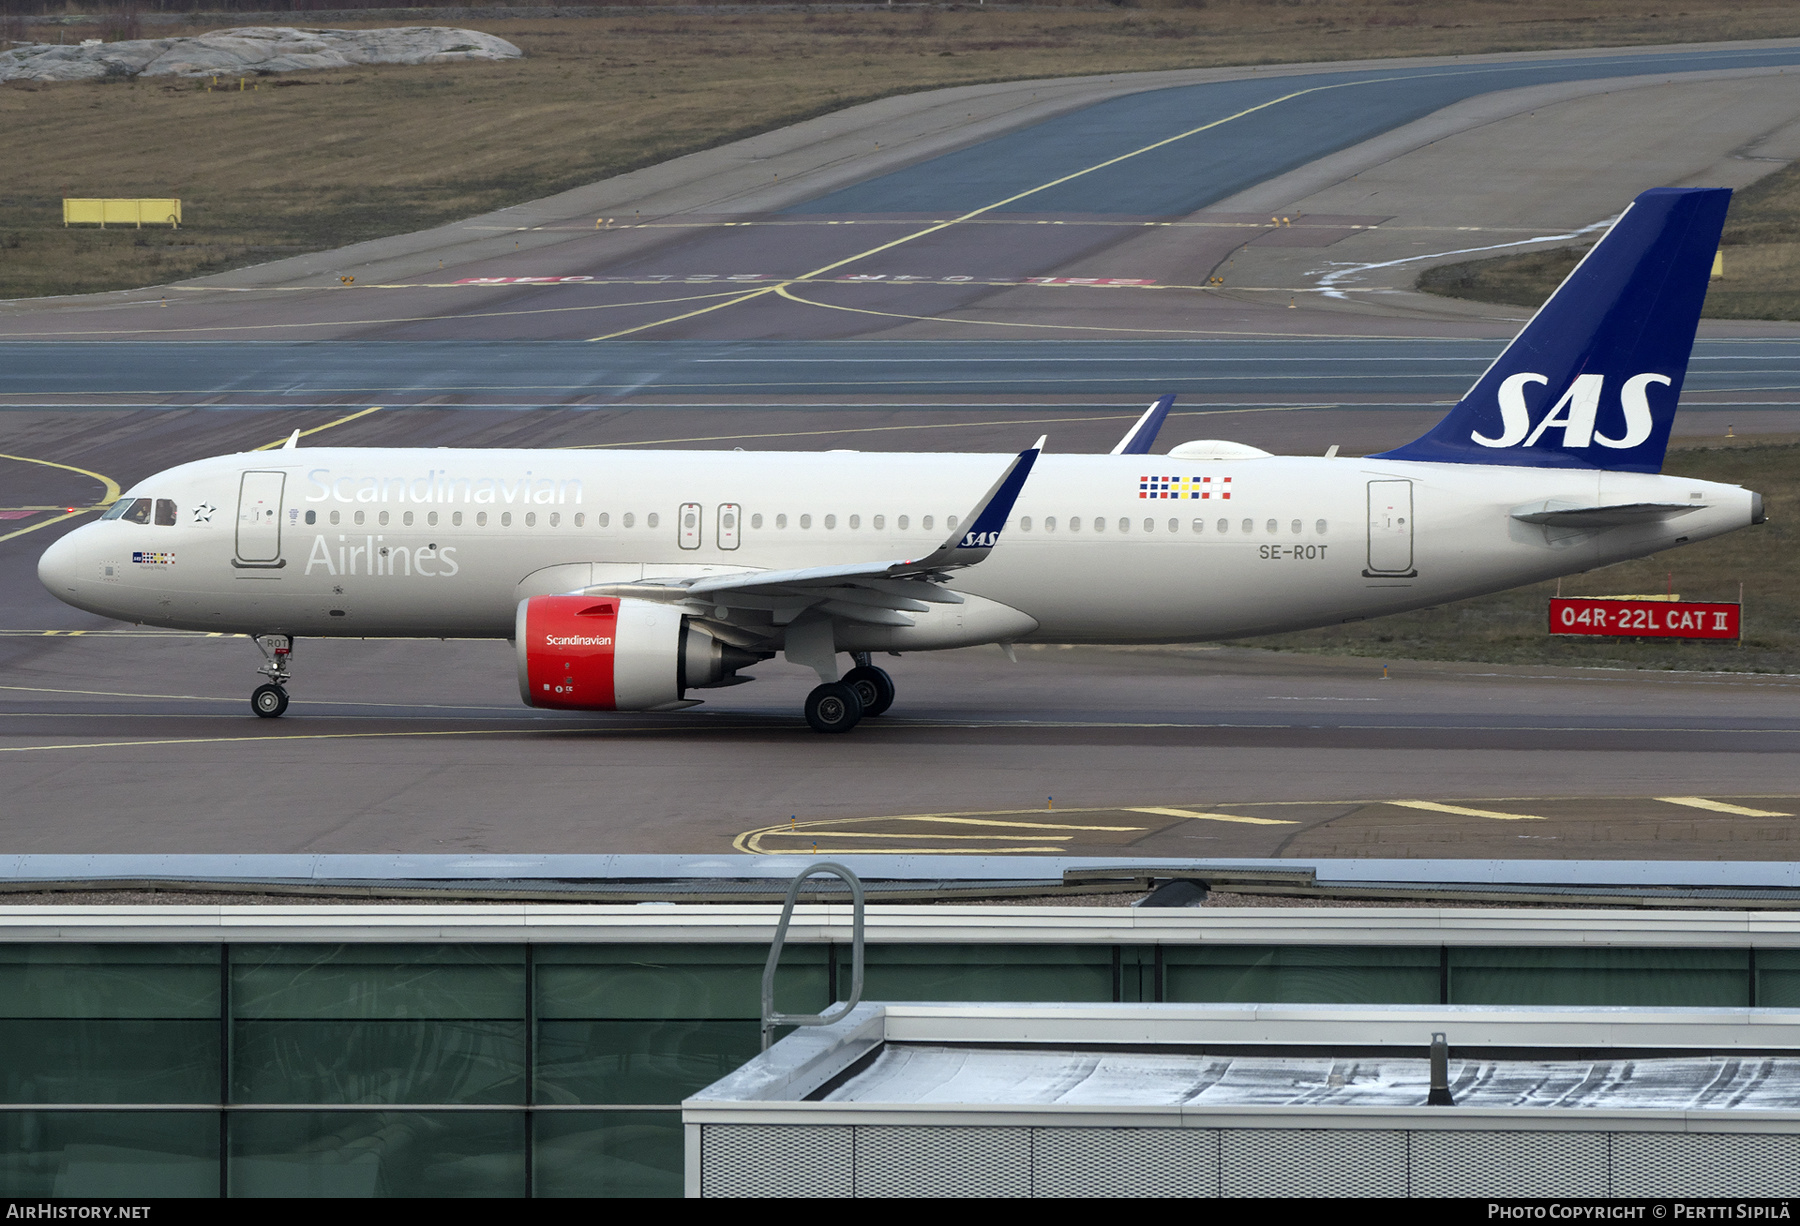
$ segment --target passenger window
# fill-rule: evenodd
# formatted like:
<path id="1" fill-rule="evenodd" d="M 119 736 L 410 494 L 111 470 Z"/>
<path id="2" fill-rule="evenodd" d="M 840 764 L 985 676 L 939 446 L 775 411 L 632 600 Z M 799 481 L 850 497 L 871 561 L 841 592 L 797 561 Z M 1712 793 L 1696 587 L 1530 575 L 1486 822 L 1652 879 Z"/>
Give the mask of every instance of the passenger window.
<path id="1" fill-rule="evenodd" d="M 933 517 L 928 515 L 921 520 L 923 530 L 928 531 L 932 530 L 933 526 Z"/>
<path id="2" fill-rule="evenodd" d="M 124 516 L 128 521 L 140 524 L 149 524 L 152 511 L 152 500 L 147 498 L 140 498 L 134 500 Z"/>
<path id="3" fill-rule="evenodd" d="M 1278 520 L 1271 519 L 1266 522 L 1266 531 L 1270 534 L 1276 534 L 1279 530 Z"/>
<path id="4" fill-rule="evenodd" d="M 512 517 L 510 512 L 503 512 L 501 516 L 501 527 L 510 527 L 512 522 Z"/>
<path id="5" fill-rule="evenodd" d="M 437 526 L 439 521 L 439 513 L 435 511 L 427 513 L 427 522 L 428 526 Z"/>
<path id="6" fill-rule="evenodd" d="M 1093 524 L 1093 530 L 1096 532 L 1104 532 L 1106 525 L 1106 520 L 1102 517 L 1094 517 Z"/>
<path id="7" fill-rule="evenodd" d="M 958 517 L 953 515 L 946 518 L 946 525 L 948 530 L 953 531 L 957 528 L 958 522 Z"/>
<path id="8" fill-rule="evenodd" d="M 1022 516 L 1019 520 L 1019 526 L 1021 531 L 1028 532 L 1031 530 L 1031 518 L 1028 516 Z"/>
<path id="9" fill-rule="evenodd" d="M 634 528 L 635 520 L 634 513 L 628 512 L 623 514 L 622 519 L 622 526 L 626 529 Z"/>
<path id="10" fill-rule="evenodd" d="M 484 511 L 476 513 L 476 526 L 483 527 L 487 526 L 488 513 Z"/>
<path id="11" fill-rule="evenodd" d="M 155 499 L 155 523 L 159 526 L 175 526 L 177 522 L 177 510 L 176 503 L 169 499 Z"/>
<path id="12" fill-rule="evenodd" d="M 1118 524 L 1119 531 L 1123 533 L 1130 531 L 1130 520 L 1125 517 L 1120 517 Z"/>
<path id="13" fill-rule="evenodd" d="M 341 513 L 337 510 L 332 510 L 329 515 L 329 520 L 332 525 L 336 525 L 340 524 L 341 518 Z"/>
<path id="14" fill-rule="evenodd" d="M 406 526 L 412 526 L 414 522 L 414 512 L 408 511 L 403 514 L 403 524 Z"/>
<path id="15" fill-rule="evenodd" d="M 378 523 L 382 526 L 388 526 L 390 518 L 389 512 L 385 511 L 378 512 Z"/>
<path id="16" fill-rule="evenodd" d="M 683 521 L 683 527 L 687 529 L 694 529 L 697 525 L 697 512 L 690 511 L 685 514 Z"/>
<path id="17" fill-rule="evenodd" d="M 1217 531 L 1222 534 L 1228 533 L 1229 529 L 1229 520 L 1221 518 L 1217 523 Z"/>
<path id="18" fill-rule="evenodd" d="M 1044 524 L 1044 530 L 1047 532 L 1054 532 L 1056 529 L 1056 521 L 1055 517 L 1045 517 Z"/>
<path id="19" fill-rule="evenodd" d="M 879 514 L 873 517 L 872 526 L 877 531 L 885 529 L 885 517 Z"/>
<path id="20" fill-rule="evenodd" d="M 779 530 L 785 530 L 789 524 L 786 513 L 778 513 L 776 520 L 776 528 Z"/>
<path id="21" fill-rule="evenodd" d="M 463 519 L 463 514 L 460 510 L 452 513 L 452 526 L 462 527 Z"/>
<path id="22" fill-rule="evenodd" d="M 659 526 L 659 513 L 652 512 L 647 514 L 646 519 L 647 528 L 654 529 Z"/>
<path id="23" fill-rule="evenodd" d="M 1320 519 L 1316 521 L 1315 528 L 1316 532 L 1320 535 L 1326 534 L 1328 525 L 1326 519 Z"/>
<path id="24" fill-rule="evenodd" d="M 361 510 L 357 510 L 354 514 L 354 523 L 361 526 L 365 520 L 365 512 Z"/>
<path id="25" fill-rule="evenodd" d="M 811 525 L 811 518 L 810 514 L 802 514 L 799 518 L 799 527 L 802 529 L 810 529 Z"/>
<path id="26" fill-rule="evenodd" d="M 836 516 L 833 514 L 827 514 L 824 518 L 824 527 L 827 529 L 835 529 L 836 525 Z"/>
<path id="27" fill-rule="evenodd" d="M 756 513 L 752 515 L 750 525 L 752 529 L 761 529 L 763 525 L 763 517 L 761 513 Z"/>
<path id="28" fill-rule="evenodd" d="M 552 512 L 549 519 L 549 525 L 554 528 L 560 525 L 560 513 Z"/>
<path id="29" fill-rule="evenodd" d="M 310 509 L 305 512 L 304 521 L 308 526 L 316 524 L 316 511 Z"/>
<path id="30" fill-rule="evenodd" d="M 897 524 L 899 529 L 903 531 L 908 530 L 909 526 L 909 517 L 905 515 L 898 516 Z"/>
<path id="31" fill-rule="evenodd" d="M 585 523 L 585 513 L 576 513 L 573 519 L 573 526 L 577 528 L 583 527 Z"/>
<path id="32" fill-rule="evenodd" d="M 1151 517 L 1144 520 L 1144 532 L 1154 532 L 1154 521 Z"/>
<path id="33" fill-rule="evenodd" d="M 1301 520 L 1296 519 L 1291 522 L 1291 533 L 1297 535 L 1303 531 L 1303 524 Z"/>
<path id="34" fill-rule="evenodd" d="M 1179 529 L 1179 523 L 1178 519 L 1171 518 L 1168 522 L 1168 530 L 1172 533 L 1178 533 Z"/>
<path id="35" fill-rule="evenodd" d="M 856 530 L 860 528 L 860 517 L 857 515 L 851 515 L 848 520 L 849 529 Z"/>
<path id="36" fill-rule="evenodd" d="M 596 520 L 596 527 L 603 529 L 609 527 L 610 517 L 609 513 L 603 512 L 597 515 Z"/>
<path id="37" fill-rule="evenodd" d="M 1242 530 L 1247 534 L 1253 533 L 1254 529 L 1254 521 L 1247 518 L 1242 521 Z"/>
<path id="38" fill-rule="evenodd" d="M 1071 532 L 1079 532 L 1081 528 L 1081 518 L 1077 516 L 1070 518 L 1068 527 Z"/>
<path id="39" fill-rule="evenodd" d="M 535 512 L 526 512 L 524 519 L 525 527 L 534 527 L 536 523 L 536 519 Z"/>
<path id="40" fill-rule="evenodd" d="M 1192 530 L 1195 534 L 1199 534 L 1203 533 L 1204 527 L 1204 521 L 1196 518 L 1192 522 Z"/>

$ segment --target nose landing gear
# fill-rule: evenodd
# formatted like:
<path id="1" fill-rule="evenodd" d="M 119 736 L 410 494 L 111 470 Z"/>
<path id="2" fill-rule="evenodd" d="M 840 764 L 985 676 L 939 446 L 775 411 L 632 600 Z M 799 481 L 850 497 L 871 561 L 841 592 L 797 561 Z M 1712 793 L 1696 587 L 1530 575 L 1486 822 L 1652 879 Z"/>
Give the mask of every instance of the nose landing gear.
<path id="1" fill-rule="evenodd" d="M 293 648 L 293 637 L 288 635 L 259 635 L 253 640 L 265 659 L 265 663 L 258 671 L 269 678 L 269 682 L 257 687 L 251 695 L 252 709 L 260 718 L 279 718 L 288 707 L 289 700 L 284 685 L 291 677 L 289 669 Z"/>

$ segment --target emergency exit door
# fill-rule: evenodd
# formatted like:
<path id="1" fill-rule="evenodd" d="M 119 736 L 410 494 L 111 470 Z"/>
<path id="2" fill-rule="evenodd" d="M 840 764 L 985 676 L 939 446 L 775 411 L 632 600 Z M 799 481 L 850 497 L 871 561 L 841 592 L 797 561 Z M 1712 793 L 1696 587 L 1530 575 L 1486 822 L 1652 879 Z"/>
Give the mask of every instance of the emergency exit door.
<path id="1" fill-rule="evenodd" d="M 738 548 L 741 516 L 741 508 L 739 504 L 727 503 L 718 506 L 718 523 L 715 538 L 717 547 L 722 550 L 734 550 Z"/>
<path id="2" fill-rule="evenodd" d="M 699 503 L 685 503 L 680 506 L 679 517 L 679 547 L 685 550 L 697 549 L 701 546 L 702 530 L 702 509 Z"/>
<path id="3" fill-rule="evenodd" d="M 281 565 L 280 521 L 285 474 L 281 472 L 251 471 L 242 474 L 236 525 L 236 557 L 239 565 L 273 567 Z"/>
<path id="4" fill-rule="evenodd" d="M 1413 568 L 1414 524 L 1412 482 L 1408 480 L 1377 480 L 1368 482 L 1368 567 L 1364 574 L 1372 576 L 1410 576 L 1417 573 Z"/>

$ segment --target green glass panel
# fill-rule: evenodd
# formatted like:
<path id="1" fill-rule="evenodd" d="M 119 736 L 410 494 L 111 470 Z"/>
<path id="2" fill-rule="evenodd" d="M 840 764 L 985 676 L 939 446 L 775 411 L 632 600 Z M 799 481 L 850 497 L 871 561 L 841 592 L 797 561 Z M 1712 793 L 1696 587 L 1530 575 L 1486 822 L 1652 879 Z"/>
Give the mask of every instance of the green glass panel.
<path id="1" fill-rule="evenodd" d="M 0 1101 L 19 1103 L 217 1103 L 220 1097 L 220 1026 L 215 1020 L 153 1019 L 147 1020 L 27 1019 L 0 1020 Z"/>
<path id="2" fill-rule="evenodd" d="M 219 950 L 217 946 L 148 944 L 144 945 L 24 944 L 0 946 L 0 1018 L 218 1018 L 220 997 Z"/>
<path id="3" fill-rule="evenodd" d="M 1450 950 L 1450 1000 L 1456 1004 L 1634 1006 L 1744 1006 L 1749 1002 L 1748 953 L 1741 950 L 1693 950 L 1589 948 L 1454 948 Z"/>
<path id="4" fill-rule="evenodd" d="M 1181 947 L 1164 948 L 1164 999 L 1171 1002 L 1436 1004 L 1440 996 L 1439 950 L 1435 948 L 1342 947 Z"/>
<path id="5" fill-rule="evenodd" d="M 0 1113 L 0 1197 L 80 1197 L 84 1198 L 217 1197 L 219 1190 L 218 1141 L 220 1120 L 215 1112 L 81 1112 L 30 1111 Z"/>
<path id="6" fill-rule="evenodd" d="M 353 1104 L 422 1103 L 522 1104 L 524 1100 L 525 1024 L 519 1021 L 239 1021 L 233 1028 L 233 1092 L 236 1103 Z"/>
<path id="7" fill-rule="evenodd" d="M 559 1104 L 635 1103 L 640 1104 L 675 1103 L 740 1067 L 760 1052 L 759 1022 L 752 1020 L 647 1020 L 543 1021 L 538 1030 L 537 1102 Z"/>
<path id="8" fill-rule="evenodd" d="M 683 1196 L 684 1140 L 679 1112 L 555 1113 L 537 1115 L 534 1120 L 535 1195 L 541 1197 L 679 1197 Z"/>
<path id="9" fill-rule="evenodd" d="M 525 1119 L 522 1112 L 258 1112 L 233 1114 L 230 1131 L 229 1192 L 234 1197 L 517 1197 L 525 1195 Z"/>
<path id="10" fill-rule="evenodd" d="M 1760 950 L 1756 952 L 1757 984 L 1756 1003 L 1758 1007 L 1783 1008 L 1800 1007 L 1800 950 Z"/>
<path id="11" fill-rule="evenodd" d="M 1113 950 L 1111 946 L 1021 946 L 873 945 L 866 947 L 864 999 L 898 1001 L 1111 1001 L 1113 997 Z M 839 948 L 839 995 L 847 997 L 852 978 L 852 954 L 848 948 Z"/>
<path id="12" fill-rule="evenodd" d="M 596 1019 L 619 1018 L 759 1018 L 762 974 L 768 946 L 730 945 L 608 945 L 604 946 L 546 946 L 536 952 L 537 1014 L 540 1018 Z M 787 945 L 776 979 L 776 1007 L 781 1012 L 817 1012 L 829 1004 L 827 952 L 823 946 Z"/>
<path id="13" fill-rule="evenodd" d="M 525 961 L 522 947 L 465 945 L 344 945 L 336 946 L 250 946 L 235 948 L 232 954 L 232 1005 L 234 1017 L 245 1019 L 522 1019 L 525 1014 Z"/>

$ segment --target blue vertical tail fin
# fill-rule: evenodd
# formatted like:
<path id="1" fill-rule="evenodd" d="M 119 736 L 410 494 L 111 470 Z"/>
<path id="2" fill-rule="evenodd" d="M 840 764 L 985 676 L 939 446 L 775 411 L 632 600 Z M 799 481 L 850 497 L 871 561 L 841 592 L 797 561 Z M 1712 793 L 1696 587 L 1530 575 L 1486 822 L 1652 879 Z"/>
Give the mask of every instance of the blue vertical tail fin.
<path id="1" fill-rule="evenodd" d="M 1660 471 L 1730 198 L 1730 190 L 1659 188 L 1641 194 L 1443 420 L 1422 437 L 1378 458 L 1494 465 L 1587 468 L 1647 472 Z"/>

